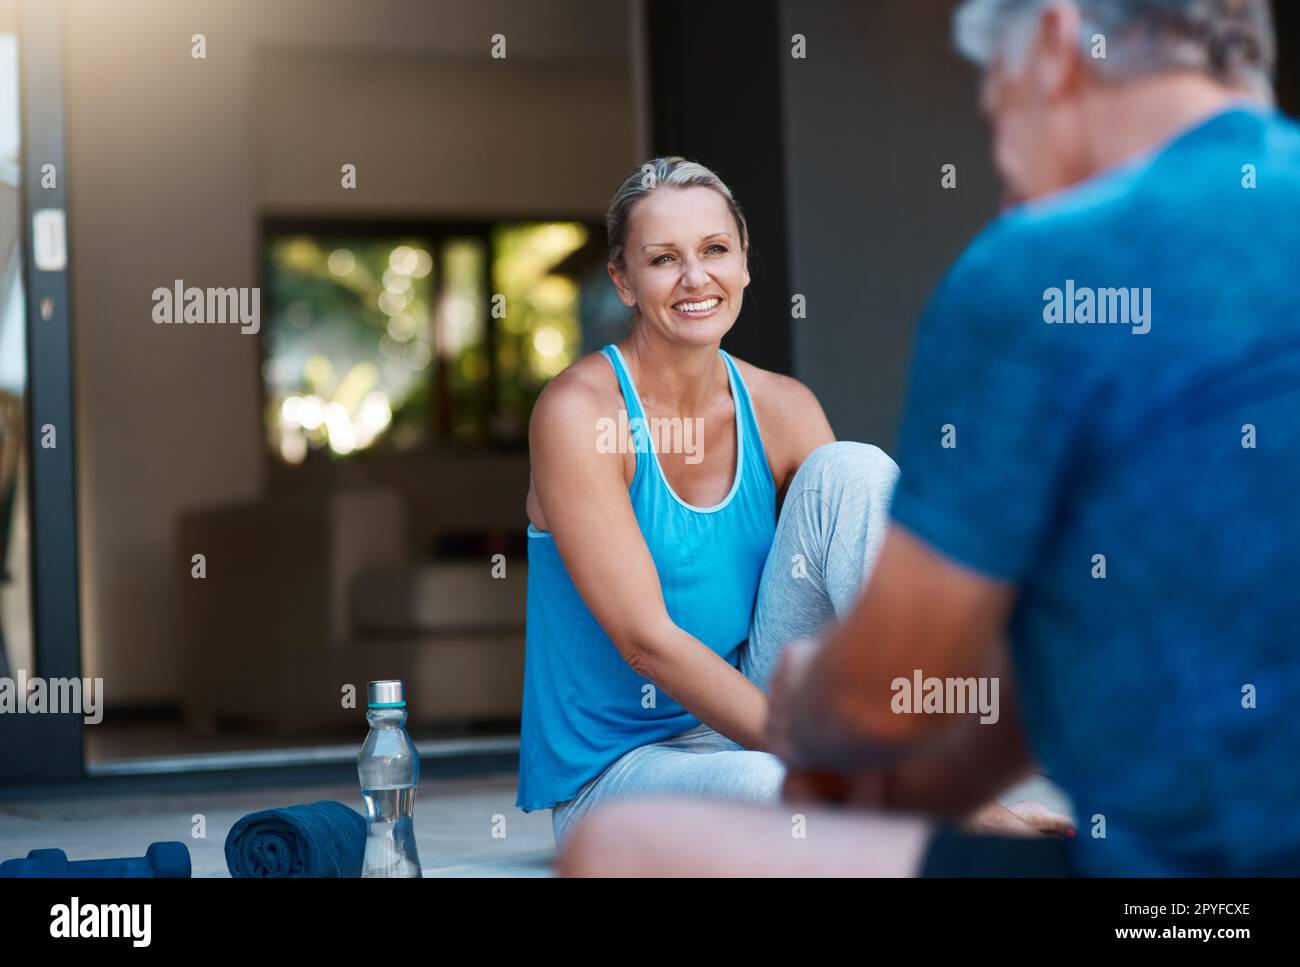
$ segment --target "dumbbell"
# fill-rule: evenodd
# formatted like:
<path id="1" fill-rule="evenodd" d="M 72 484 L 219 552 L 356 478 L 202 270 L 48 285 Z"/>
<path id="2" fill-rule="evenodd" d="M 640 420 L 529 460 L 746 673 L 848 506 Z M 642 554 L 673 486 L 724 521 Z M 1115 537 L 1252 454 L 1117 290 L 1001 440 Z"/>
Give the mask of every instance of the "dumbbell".
<path id="1" fill-rule="evenodd" d="M 12 859 L 0 863 L 0 877 L 101 877 L 190 878 L 192 873 L 191 860 L 187 847 L 182 842 L 156 842 L 150 845 L 144 857 L 133 857 L 70 861 L 62 849 L 39 849 L 30 851 L 26 859 Z"/>

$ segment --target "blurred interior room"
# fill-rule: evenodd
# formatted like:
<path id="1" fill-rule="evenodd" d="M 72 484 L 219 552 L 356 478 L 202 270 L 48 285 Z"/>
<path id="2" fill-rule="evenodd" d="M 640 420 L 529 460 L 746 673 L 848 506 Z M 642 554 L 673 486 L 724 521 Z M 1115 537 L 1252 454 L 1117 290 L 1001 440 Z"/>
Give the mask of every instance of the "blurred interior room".
<path id="1" fill-rule="evenodd" d="M 387 1 L 373 4 L 68 3 L 63 21 L 67 191 L 87 207 L 68 219 L 75 345 L 82 675 L 105 681 L 104 721 L 84 731 L 86 770 L 203 767 L 205 753 L 314 748 L 355 740 L 358 713 L 341 698 L 346 685 L 388 676 L 409 682 L 415 738 L 517 735 L 523 642 L 522 496 L 527 486 L 526 426 L 530 407 L 545 381 L 590 347 L 608 341 L 627 320 L 604 276 L 603 206 L 608 189 L 637 158 L 628 11 L 623 4 L 481 4 Z M 260 288 L 261 332 L 152 325 L 149 292 L 174 283 Z M 11 566 L 4 613 L 10 665 L 32 668 L 20 570 Z M 5 285 L 5 417 L 20 361 L 22 287 Z M 6 96 L 16 99 L 16 37 L 0 48 Z M 16 214 L 7 218 L 5 280 L 17 277 Z M 16 160 L 17 105 L 6 105 L 5 158 Z M 505 58 L 493 60 L 487 38 L 500 32 L 512 39 Z M 5 449 L 5 479 L 21 480 L 21 453 Z M 15 566 L 26 557 L 21 525 L 7 543 Z M 190 56 L 195 32 L 208 42 L 206 61 Z M 4 205 L 15 207 L 17 179 L 7 171 Z M 343 165 L 355 166 L 355 189 L 343 186 Z M 493 293 L 512 309 L 493 313 Z M 25 493 L 12 495 L 21 522 Z M 495 559 L 502 579 L 485 581 Z"/>

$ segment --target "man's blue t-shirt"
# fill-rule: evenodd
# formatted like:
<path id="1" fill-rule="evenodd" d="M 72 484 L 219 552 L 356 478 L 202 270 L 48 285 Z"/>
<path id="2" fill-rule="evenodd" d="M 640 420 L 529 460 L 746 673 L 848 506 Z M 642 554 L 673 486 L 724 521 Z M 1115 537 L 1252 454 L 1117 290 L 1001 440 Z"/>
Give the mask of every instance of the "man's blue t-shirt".
<path id="1" fill-rule="evenodd" d="M 1069 190 L 1004 214 L 973 243 L 939 288 L 920 331 L 900 444 L 901 479 L 892 510 L 896 521 L 949 559 L 1020 589 L 1009 632 L 1024 727 L 1041 766 L 1073 797 L 1080 832 L 1071 847 L 1080 871 L 1104 874 L 1300 872 L 1300 128 L 1272 110 L 1237 107 L 1218 114 L 1153 153 Z"/>

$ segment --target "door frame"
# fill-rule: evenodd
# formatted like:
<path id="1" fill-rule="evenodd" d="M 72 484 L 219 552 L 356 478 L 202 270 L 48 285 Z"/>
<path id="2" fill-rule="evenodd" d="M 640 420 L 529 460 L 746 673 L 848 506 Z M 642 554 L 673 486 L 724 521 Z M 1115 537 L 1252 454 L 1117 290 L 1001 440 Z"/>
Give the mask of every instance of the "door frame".
<path id="1" fill-rule="evenodd" d="M 68 251 L 63 82 L 63 3 L 50 0 L 18 0 L 18 48 L 21 131 L 20 159 L 23 272 L 26 306 L 27 404 L 27 474 L 31 560 L 31 595 L 35 674 L 44 680 L 81 678 L 81 658 L 75 451 L 74 375 Z M 0 784 L 78 780 L 84 776 L 83 715 L 79 713 L 0 714 Z M 33 218 L 47 212 L 63 220 L 63 266 L 51 269 L 37 268 Z M 42 172 L 45 165 L 54 165 L 55 185 L 42 188 Z M 51 426 L 54 446 L 41 445 Z"/>

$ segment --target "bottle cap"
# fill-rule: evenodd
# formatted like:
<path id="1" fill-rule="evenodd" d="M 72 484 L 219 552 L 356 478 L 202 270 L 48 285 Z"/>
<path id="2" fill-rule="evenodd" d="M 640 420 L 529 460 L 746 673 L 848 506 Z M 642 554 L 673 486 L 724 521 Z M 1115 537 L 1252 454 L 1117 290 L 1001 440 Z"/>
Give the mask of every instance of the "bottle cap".
<path id="1" fill-rule="evenodd" d="M 403 683 L 399 680 L 385 680 L 381 681 L 373 681 L 368 684 L 368 708 L 394 708 L 405 707 L 405 697 Z"/>

